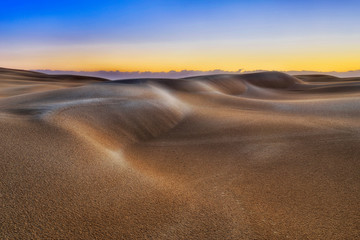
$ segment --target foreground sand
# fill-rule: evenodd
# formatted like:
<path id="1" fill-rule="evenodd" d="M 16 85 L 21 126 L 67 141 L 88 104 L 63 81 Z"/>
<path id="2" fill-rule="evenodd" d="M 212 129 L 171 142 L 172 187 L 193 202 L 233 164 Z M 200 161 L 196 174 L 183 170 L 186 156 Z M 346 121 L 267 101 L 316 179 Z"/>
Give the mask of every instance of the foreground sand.
<path id="1" fill-rule="evenodd" d="M 223 75 L 174 80 L 132 80 L 109 82 L 103 79 L 67 76 L 53 76 L 16 70 L 0 69 L 0 186 L 1 194 L 0 239 L 268 239 L 357 239 L 360 234 L 360 79 L 340 79 L 329 76 L 291 76 L 275 72 L 244 75 Z"/>

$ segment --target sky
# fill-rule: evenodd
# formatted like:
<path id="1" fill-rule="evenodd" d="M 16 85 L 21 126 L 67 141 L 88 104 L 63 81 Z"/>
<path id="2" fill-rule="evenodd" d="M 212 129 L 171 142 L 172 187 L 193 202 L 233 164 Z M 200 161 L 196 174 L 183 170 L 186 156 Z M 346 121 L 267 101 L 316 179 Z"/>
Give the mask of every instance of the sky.
<path id="1" fill-rule="evenodd" d="M 84 0 L 41 1 L 37 0 L 2 0 L 0 11 L 0 66 L 9 68 L 78 71 L 121 71 L 125 72 L 142 71 L 158 72 L 190 70 L 207 71 L 218 69 L 225 71 L 251 71 L 258 70 L 297 71 L 332 71 L 343 72 L 360 69 L 360 1 L 342 0 L 305 0 L 301 1 L 269 0 L 234 1 L 230 0 L 215 1 L 211 0 L 147 0 L 104 0 L 100 1 Z"/>

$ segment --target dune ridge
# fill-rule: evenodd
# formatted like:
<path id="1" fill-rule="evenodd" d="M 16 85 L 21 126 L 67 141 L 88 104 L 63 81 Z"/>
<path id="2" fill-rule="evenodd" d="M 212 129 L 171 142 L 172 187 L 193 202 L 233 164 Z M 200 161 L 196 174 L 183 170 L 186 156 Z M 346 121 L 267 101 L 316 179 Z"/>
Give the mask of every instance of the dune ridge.
<path id="1" fill-rule="evenodd" d="M 281 72 L 267 72 L 250 74 L 202 76 L 178 79 L 135 79 L 112 81 L 98 78 L 64 75 L 50 75 L 19 70 L 0 68 L 0 131 L 3 140 L 0 145 L 1 203 L 2 209 L 0 237 L 4 239 L 22 238 L 79 239 L 302 239 L 354 239 L 360 235 L 360 181 L 359 140 L 360 78 L 343 79 L 324 75 L 291 76 Z"/>

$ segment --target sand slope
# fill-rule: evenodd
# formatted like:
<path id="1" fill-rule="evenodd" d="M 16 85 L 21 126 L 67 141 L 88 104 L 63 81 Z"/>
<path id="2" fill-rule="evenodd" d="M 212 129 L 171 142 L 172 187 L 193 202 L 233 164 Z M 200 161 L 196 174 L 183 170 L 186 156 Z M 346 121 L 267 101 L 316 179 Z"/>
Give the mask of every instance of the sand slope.
<path id="1" fill-rule="evenodd" d="M 183 79 L 140 79 L 110 82 L 103 79 L 71 76 L 54 76 L 12 69 L 0 69 L 0 188 L 1 192 L 0 239 L 268 239 L 355 239 L 360 236 L 360 78 L 342 79 L 324 75 L 292 76 L 276 72 L 236 75 L 222 75 L 195 77 Z"/>

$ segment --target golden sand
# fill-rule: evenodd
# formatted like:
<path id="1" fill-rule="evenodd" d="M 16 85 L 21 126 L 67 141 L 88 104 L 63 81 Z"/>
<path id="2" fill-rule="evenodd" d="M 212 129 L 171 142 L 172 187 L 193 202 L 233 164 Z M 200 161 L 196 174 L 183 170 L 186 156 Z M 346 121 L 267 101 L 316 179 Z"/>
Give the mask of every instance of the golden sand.
<path id="1" fill-rule="evenodd" d="M 317 239 L 357 239 L 360 234 L 360 78 L 342 79 L 329 76 L 291 76 L 277 72 L 237 75 L 223 75 L 175 79 L 146 79 L 109 82 L 98 78 L 48 75 L 18 70 L 0 69 L 0 184 L 1 190 L 0 239 Z"/>

